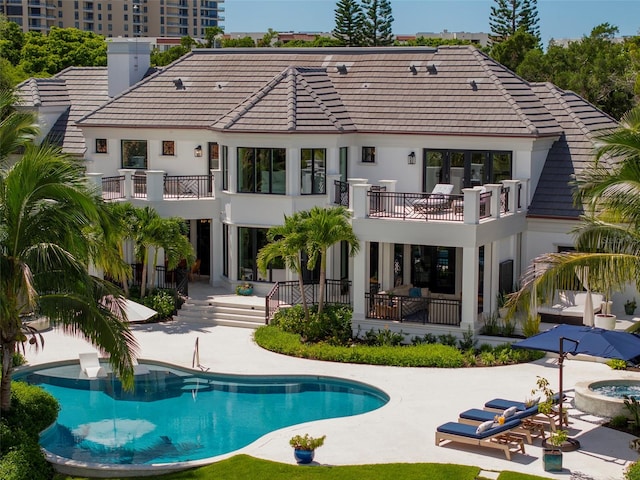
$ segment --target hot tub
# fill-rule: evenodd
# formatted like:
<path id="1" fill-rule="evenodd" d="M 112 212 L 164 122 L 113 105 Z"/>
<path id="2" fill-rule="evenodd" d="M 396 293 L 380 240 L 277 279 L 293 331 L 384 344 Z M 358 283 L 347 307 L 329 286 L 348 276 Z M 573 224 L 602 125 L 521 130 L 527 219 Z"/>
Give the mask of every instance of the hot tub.
<path id="1" fill-rule="evenodd" d="M 618 415 L 623 415 L 628 416 L 629 412 L 624 403 L 624 398 L 620 397 L 612 396 L 614 391 L 621 387 L 629 387 L 640 390 L 640 380 L 626 379 L 613 379 L 609 380 L 582 382 L 577 383 L 575 387 L 575 407 L 582 411 L 596 416 L 603 417 L 612 418 Z M 605 394 L 606 390 L 611 390 Z"/>

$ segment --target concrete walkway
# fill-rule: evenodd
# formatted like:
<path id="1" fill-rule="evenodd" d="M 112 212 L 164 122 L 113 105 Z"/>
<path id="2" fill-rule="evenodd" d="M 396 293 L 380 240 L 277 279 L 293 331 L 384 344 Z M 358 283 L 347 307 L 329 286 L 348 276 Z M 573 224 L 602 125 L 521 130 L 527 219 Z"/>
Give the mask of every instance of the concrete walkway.
<path id="1" fill-rule="evenodd" d="M 557 389 L 558 369 L 550 357 L 535 363 L 506 367 L 455 369 L 405 368 L 330 363 L 291 358 L 266 351 L 254 344 L 251 330 L 174 321 L 165 323 L 132 325 L 139 344 L 141 358 L 160 360 L 190 367 L 195 339 L 199 338 L 201 363 L 216 372 L 247 374 L 314 374 L 342 377 L 370 383 L 386 391 L 392 398 L 387 405 L 373 412 L 353 417 L 312 422 L 279 430 L 263 437 L 240 451 L 252 456 L 291 464 L 295 463 L 287 440 L 294 434 L 327 435 L 326 445 L 316 452 L 316 461 L 321 464 L 336 465 L 398 462 L 434 462 L 476 465 L 487 471 L 512 470 L 552 477 L 603 480 L 621 479 L 625 465 L 639 457 L 628 446 L 631 436 L 599 426 L 600 419 L 583 415 L 574 409 L 570 410 L 572 436 L 580 440 L 582 449 L 564 455 L 564 473 L 555 475 L 544 473 L 540 440 L 526 446 L 526 455 L 514 454 L 512 461 L 507 461 L 499 451 L 457 445 L 435 447 L 434 433 L 437 426 L 447 421 L 456 420 L 459 412 L 471 408 L 481 408 L 484 402 L 495 397 L 523 399 L 528 395 L 538 375 L 548 378 Z M 44 333 L 45 348 L 39 352 L 27 350 L 27 359 L 32 364 L 78 358 L 78 353 L 95 349 L 82 340 L 52 330 Z M 591 362 L 568 360 L 565 364 L 565 387 L 569 396 L 573 395 L 572 386 L 578 381 L 609 378 L 639 378 L 639 373 L 614 371 L 605 365 Z"/>

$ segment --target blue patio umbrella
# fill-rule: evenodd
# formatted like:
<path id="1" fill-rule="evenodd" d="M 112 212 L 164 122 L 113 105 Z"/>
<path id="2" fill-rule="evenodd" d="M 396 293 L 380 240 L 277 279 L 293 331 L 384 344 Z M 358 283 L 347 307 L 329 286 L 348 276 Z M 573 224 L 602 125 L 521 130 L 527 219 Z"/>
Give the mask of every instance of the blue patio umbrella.
<path id="1" fill-rule="evenodd" d="M 559 354 L 559 412 L 562 412 L 563 390 L 563 362 L 568 354 L 576 355 L 580 354 L 604 358 L 611 358 L 631 361 L 640 358 L 640 336 L 628 332 L 609 330 L 587 326 L 578 326 L 562 324 L 511 345 L 515 348 L 525 348 L 555 353 Z M 574 439 L 574 444 L 580 445 Z"/>

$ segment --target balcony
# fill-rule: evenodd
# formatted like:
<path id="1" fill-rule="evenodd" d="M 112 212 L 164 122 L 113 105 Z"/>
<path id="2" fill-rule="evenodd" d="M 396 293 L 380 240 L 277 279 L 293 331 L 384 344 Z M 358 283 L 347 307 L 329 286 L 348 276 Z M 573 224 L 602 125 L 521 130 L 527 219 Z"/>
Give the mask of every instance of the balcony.
<path id="1" fill-rule="evenodd" d="M 521 182 L 516 180 L 508 180 L 498 184 L 485 185 L 482 190 L 477 188 L 463 189 L 463 193 L 446 195 L 420 192 L 405 193 L 392 191 L 396 183 L 388 180 L 385 185 L 368 185 L 364 179 L 352 179 L 350 183 L 338 181 L 334 181 L 333 203 L 354 209 L 354 218 L 388 219 L 419 222 L 438 221 L 465 224 L 475 224 L 522 210 L 523 191 Z"/>
<path id="2" fill-rule="evenodd" d="M 104 177 L 100 174 L 88 174 L 101 187 L 102 197 L 105 201 L 111 201 L 137 199 L 152 201 L 167 200 L 195 200 L 209 198 L 215 198 L 214 187 L 214 175 L 192 175 L 170 176 L 161 171 L 148 171 L 144 174 L 139 174 L 132 170 L 123 170 L 124 175 L 108 177 Z"/>

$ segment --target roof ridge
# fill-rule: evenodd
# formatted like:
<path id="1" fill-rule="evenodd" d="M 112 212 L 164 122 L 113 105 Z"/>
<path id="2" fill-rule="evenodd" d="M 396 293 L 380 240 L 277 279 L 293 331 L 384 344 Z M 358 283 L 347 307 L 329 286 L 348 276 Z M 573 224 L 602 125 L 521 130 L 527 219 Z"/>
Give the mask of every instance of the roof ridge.
<path id="1" fill-rule="evenodd" d="M 236 114 L 225 123 L 222 128 L 227 129 L 234 125 L 246 113 L 252 108 L 279 84 L 290 72 L 293 67 L 289 66 L 270 80 L 254 93 L 248 96 L 241 102 L 225 114 L 220 117 L 220 120 L 236 111 Z"/>
<path id="2" fill-rule="evenodd" d="M 34 106 L 41 106 L 42 102 L 41 96 L 39 90 L 38 83 L 37 79 L 33 78 L 30 78 L 29 83 L 30 92 L 32 97 Z"/>
<path id="3" fill-rule="evenodd" d="M 320 98 L 316 92 L 307 81 L 303 73 L 296 69 L 298 74 L 300 75 L 301 82 L 303 86 L 310 96 L 314 101 L 314 102 L 327 117 L 337 129 L 343 131 L 344 127 L 334 114 Z M 326 73 L 328 69 L 324 68 L 320 70 L 322 70 Z"/>
<path id="4" fill-rule="evenodd" d="M 288 75 L 287 96 L 287 130 L 292 131 L 296 130 L 297 122 L 297 108 L 296 79 L 296 74 L 294 73 L 294 69 L 290 66 Z"/>
<path id="5" fill-rule="evenodd" d="M 522 81 L 526 85 L 530 88 L 532 87 L 528 82 L 506 68 L 481 52 L 479 49 L 471 49 L 472 53 L 478 60 L 483 69 L 487 72 L 488 78 L 492 80 L 497 88 L 512 107 L 517 115 L 532 134 L 539 134 L 538 129 L 523 111 L 519 104 L 502 83 L 489 64 L 489 59 L 494 66 L 500 65 L 503 68 L 511 73 Z M 533 93 L 538 98 L 534 91 Z"/>

